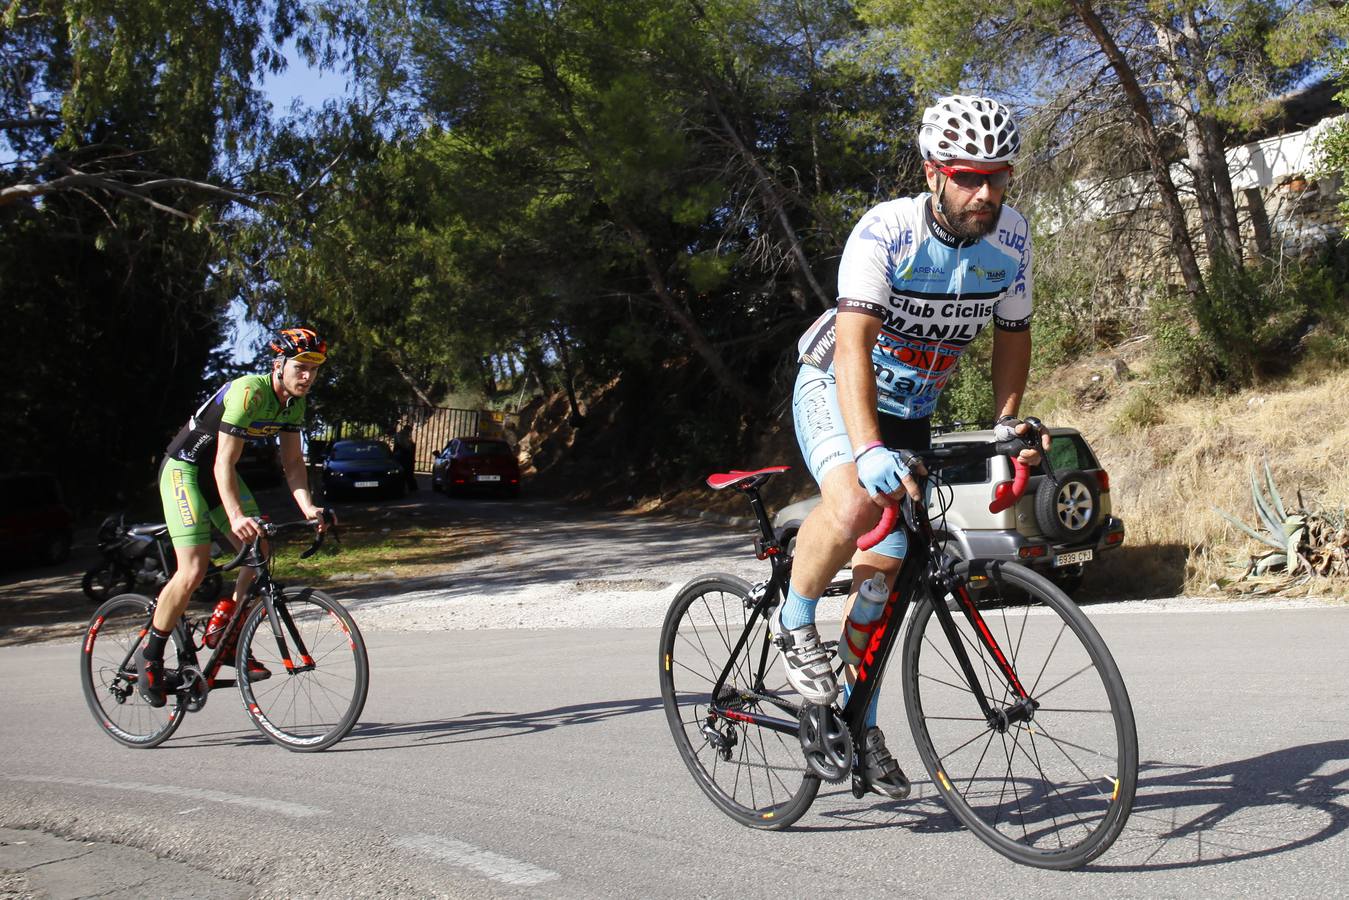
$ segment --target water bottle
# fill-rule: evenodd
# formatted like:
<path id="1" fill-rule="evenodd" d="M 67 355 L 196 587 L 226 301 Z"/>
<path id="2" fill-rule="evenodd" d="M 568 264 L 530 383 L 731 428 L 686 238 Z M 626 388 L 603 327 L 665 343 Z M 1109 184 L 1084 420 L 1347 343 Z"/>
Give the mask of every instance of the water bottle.
<path id="1" fill-rule="evenodd" d="M 878 571 L 872 578 L 862 583 L 843 630 L 842 639 L 839 644 L 838 655 L 848 665 L 859 665 L 869 645 L 874 631 L 878 625 L 889 595 L 884 574 Z"/>
<path id="2" fill-rule="evenodd" d="M 230 597 L 226 597 L 219 600 L 211 616 L 203 639 L 206 646 L 213 648 L 217 646 L 231 618 L 235 608 L 235 601 Z"/>

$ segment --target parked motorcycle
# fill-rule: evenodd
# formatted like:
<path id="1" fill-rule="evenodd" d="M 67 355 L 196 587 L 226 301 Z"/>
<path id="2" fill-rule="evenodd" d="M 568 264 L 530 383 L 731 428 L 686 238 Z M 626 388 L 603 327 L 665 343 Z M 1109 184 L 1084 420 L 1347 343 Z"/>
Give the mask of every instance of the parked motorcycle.
<path id="1" fill-rule="evenodd" d="M 82 582 L 83 591 L 94 603 L 100 603 L 116 594 L 140 590 L 154 597 L 176 570 L 176 559 L 166 525 L 162 523 L 149 523 L 126 526 L 123 513 L 105 518 L 98 531 L 98 548 L 103 557 L 102 561 L 85 573 Z M 220 595 L 222 580 L 219 572 L 208 573 L 191 600 L 213 605 Z M 212 544 L 212 556 L 218 555 L 218 548 Z"/>

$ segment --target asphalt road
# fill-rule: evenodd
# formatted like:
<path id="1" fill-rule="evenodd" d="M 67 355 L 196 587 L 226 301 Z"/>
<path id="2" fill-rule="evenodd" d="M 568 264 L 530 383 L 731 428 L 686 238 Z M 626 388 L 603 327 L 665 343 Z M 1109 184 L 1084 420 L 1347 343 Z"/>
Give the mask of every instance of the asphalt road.
<path id="1" fill-rule="evenodd" d="M 1344 673 L 1348 607 L 1146 611 L 1124 604 L 1089 609 L 1120 664 L 1136 711 L 1143 764 L 1133 819 L 1114 849 L 1083 872 L 1053 873 L 1019 867 L 998 856 L 956 824 L 933 795 L 908 737 L 897 690 L 882 704 L 881 723 L 916 789 L 909 801 L 854 800 L 848 791 L 827 788 L 796 828 L 780 833 L 753 832 L 723 817 L 698 791 L 674 748 L 659 703 L 655 628 L 369 632 L 373 682 L 362 722 L 348 739 L 326 754 L 294 755 L 266 742 L 250 726 L 233 691 L 221 691 L 161 749 L 125 750 L 100 733 L 84 705 L 76 679 L 77 644 L 65 641 L 0 648 L 0 678 L 7 687 L 0 734 L 0 896 L 333 896 L 572 897 L 1041 896 L 1344 896 L 1349 868 L 1349 682 Z"/>

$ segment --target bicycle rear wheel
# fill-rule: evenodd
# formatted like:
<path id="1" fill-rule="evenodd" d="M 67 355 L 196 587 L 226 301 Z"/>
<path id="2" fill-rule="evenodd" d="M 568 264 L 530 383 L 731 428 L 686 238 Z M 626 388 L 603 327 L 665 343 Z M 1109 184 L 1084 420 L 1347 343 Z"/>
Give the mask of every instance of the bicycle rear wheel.
<path id="1" fill-rule="evenodd" d="M 1018 565 L 972 561 L 955 567 L 961 588 L 975 598 L 989 636 L 1007 659 L 1036 707 L 1026 721 L 986 720 L 936 615 L 931 596 L 917 602 L 903 650 L 904 694 L 914 740 L 935 786 L 952 812 L 982 840 L 1017 863 L 1062 870 L 1081 866 L 1105 852 L 1120 834 L 1131 810 L 1137 778 L 1138 746 L 1132 709 L 1121 675 L 1099 634 L 1078 607 L 1046 579 Z M 995 656 L 956 602 L 952 618 L 988 705 L 997 713 L 1012 709 L 1020 697 L 1010 688 Z"/>
<path id="2" fill-rule="evenodd" d="M 184 700 L 178 695 L 170 694 L 166 706 L 153 708 L 137 694 L 134 655 L 139 651 L 150 623 L 152 600 L 138 594 L 121 594 L 106 601 L 95 612 L 86 631 L 80 658 L 80 675 L 84 696 L 97 723 L 113 739 L 127 746 L 140 749 L 152 748 L 164 742 L 177 730 L 185 715 Z M 166 646 L 165 659 L 177 659 L 181 629 L 175 629 Z"/>
<path id="3" fill-rule="evenodd" d="M 274 631 L 264 603 L 259 601 L 246 620 L 239 636 L 236 661 L 238 684 L 245 706 L 259 730 L 271 741 L 296 752 L 313 752 L 328 748 L 351 732 L 362 711 L 368 691 L 369 666 L 363 637 L 347 610 L 329 596 L 312 588 L 286 590 L 274 603 L 282 623 L 279 637 Z M 267 678 L 259 678 L 251 672 L 250 657 L 268 672 Z M 285 646 L 289 662 L 281 656 L 281 645 Z M 296 639 L 304 647 L 306 659 L 300 653 Z"/>
<path id="4" fill-rule="evenodd" d="M 737 712 L 768 714 L 785 721 L 795 720 L 798 698 L 788 687 L 779 662 L 780 650 L 769 641 L 765 618 L 746 605 L 752 586 L 736 576 L 718 574 L 699 577 L 681 589 L 668 611 L 661 636 L 660 685 L 668 722 L 681 755 L 699 786 L 720 810 L 742 824 L 759 829 L 781 829 L 793 823 L 809 808 L 819 790 L 820 779 L 808 772 L 797 737 L 713 712 L 711 692 L 753 616 L 751 635 L 741 650 L 720 693 L 720 709 Z"/>

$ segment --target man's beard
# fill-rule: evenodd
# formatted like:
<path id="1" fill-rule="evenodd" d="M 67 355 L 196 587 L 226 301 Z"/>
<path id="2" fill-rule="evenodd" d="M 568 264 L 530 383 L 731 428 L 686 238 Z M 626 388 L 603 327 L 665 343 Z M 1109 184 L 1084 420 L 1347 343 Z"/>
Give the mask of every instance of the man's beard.
<path id="1" fill-rule="evenodd" d="M 991 204 L 972 199 L 963 206 L 957 206 L 948 193 L 943 204 L 943 213 L 950 231 L 957 237 L 964 241 L 971 241 L 985 237 L 994 230 L 1000 218 L 1002 203 Z M 975 217 L 972 213 L 991 209 L 993 214 L 984 220 Z"/>

